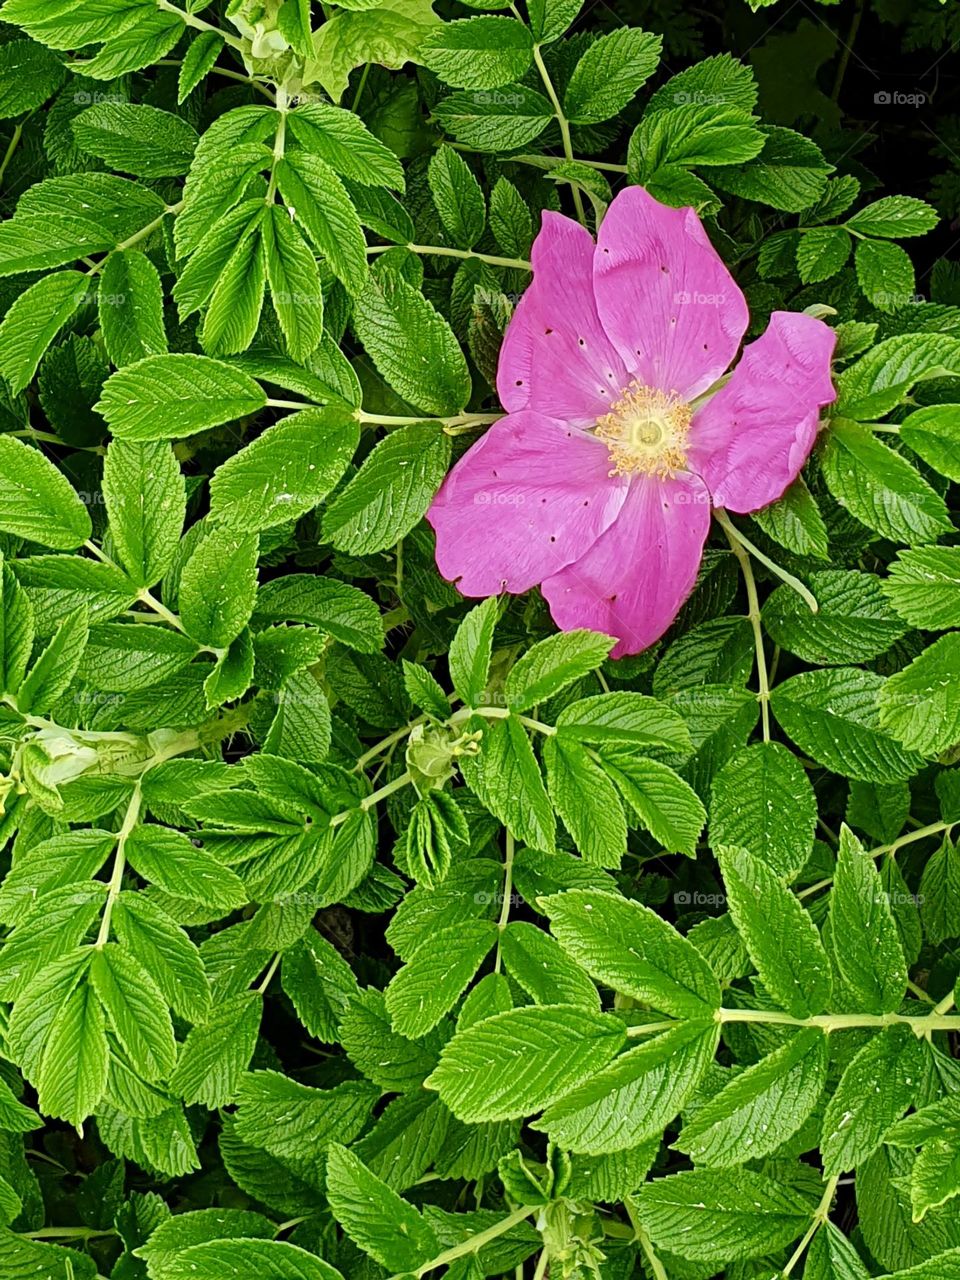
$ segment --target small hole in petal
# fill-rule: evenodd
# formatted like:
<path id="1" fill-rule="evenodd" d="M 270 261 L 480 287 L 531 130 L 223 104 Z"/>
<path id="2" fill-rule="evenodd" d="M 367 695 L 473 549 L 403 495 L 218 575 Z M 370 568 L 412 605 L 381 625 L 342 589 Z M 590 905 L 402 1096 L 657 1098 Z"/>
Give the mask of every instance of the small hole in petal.
<path id="1" fill-rule="evenodd" d="M 554 330 L 552 330 L 554 329 L 549 327 L 545 329 L 545 334 L 548 335 L 552 334 Z"/>
<path id="2" fill-rule="evenodd" d="M 578 343 L 580 347 L 584 347 L 585 345 L 585 340 L 581 337 L 579 338 L 578 339 Z"/>
<path id="3" fill-rule="evenodd" d="M 556 541 L 556 537 L 554 536 L 550 536 L 550 539 L 549 539 L 551 543 L 555 543 Z"/>
<path id="4" fill-rule="evenodd" d="M 518 379 L 515 384 L 518 387 L 523 385 L 523 381 L 522 379 Z"/>

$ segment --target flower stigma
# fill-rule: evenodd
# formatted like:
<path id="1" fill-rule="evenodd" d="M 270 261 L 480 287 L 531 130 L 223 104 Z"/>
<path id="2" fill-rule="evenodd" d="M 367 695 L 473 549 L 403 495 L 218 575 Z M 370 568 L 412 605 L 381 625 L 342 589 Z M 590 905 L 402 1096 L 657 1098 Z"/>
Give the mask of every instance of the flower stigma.
<path id="1" fill-rule="evenodd" d="M 676 395 L 633 382 L 613 405 L 610 412 L 597 418 L 594 434 L 606 444 L 613 464 L 611 476 L 639 472 L 666 477 L 686 467 L 686 439 L 692 415 L 692 407 Z"/>

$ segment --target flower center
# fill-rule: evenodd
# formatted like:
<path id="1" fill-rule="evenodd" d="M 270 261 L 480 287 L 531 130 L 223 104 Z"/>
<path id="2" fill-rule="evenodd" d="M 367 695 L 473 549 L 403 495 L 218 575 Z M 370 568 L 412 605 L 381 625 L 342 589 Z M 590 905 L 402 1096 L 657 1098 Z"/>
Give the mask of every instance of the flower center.
<path id="1" fill-rule="evenodd" d="M 612 475 L 640 472 L 667 476 L 686 467 L 685 443 L 692 414 L 692 407 L 674 394 L 654 389 L 633 381 L 613 405 L 610 412 L 597 419 L 594 434 L 606 444 L 613 464 Z"/>

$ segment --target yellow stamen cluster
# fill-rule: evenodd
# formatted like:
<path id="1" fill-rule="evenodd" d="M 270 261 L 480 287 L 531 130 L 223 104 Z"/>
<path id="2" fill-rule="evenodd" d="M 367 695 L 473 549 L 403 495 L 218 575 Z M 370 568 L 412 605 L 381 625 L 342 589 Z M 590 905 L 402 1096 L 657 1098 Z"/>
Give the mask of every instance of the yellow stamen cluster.
<path id="1" fill-rule="evenodd" d="M 610 412 L 597 419 L 594 434 L 607 445 L 613 465 L 612 475 L 640 472 L 667 476 L 686 467 L 686 438 L 692 414 L 691 406 L 672 393 L 664 392 L 634 381 L 613 405 Z"/>

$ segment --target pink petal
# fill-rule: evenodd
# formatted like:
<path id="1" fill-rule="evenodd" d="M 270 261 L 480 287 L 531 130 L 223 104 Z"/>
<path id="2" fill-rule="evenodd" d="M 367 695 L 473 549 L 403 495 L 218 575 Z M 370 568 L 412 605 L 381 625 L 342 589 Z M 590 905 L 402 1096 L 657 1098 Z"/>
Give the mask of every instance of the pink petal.
<path id="1" fill-rule="evenodd" d="M 836 399 L 830 376 L 830 362 L 835 343 L 835 331 L 818 319 L 801 313 L 774 312 L 762 337 L 747 346 L 729 381 L 693 416 L 687 450 L 688 465 L 705 479 L 715 504 L 740 513 L 752 512 L 778 499 L 796 478 L 809 455 L 817 433 L 821 408 Z"/>
<path id="2" fill-rule="evenodd" d="M 708 389 L 730 366 L 748 324 L 748 310 L 745 298 L 708 238 L 693 208 L 674 209 L 661 204 L 640 187 L 634 185 L 617 194 L 600 226 L 594 265 L 594 285 L 598 310 L 603 326 L 632 375 L 646 385 L 691 399 Z"/>
<path id="3" fill-rule="evenodd" d="M 610 458 L 605 445 L 582 432 L 530 410 L 499 419 L 451 470 L 426 515 L 436 533 L 436 560 L 441 575 L 456 582 L 464 596 L 485 596 L 505 591 L 521 593 L 580 557 L 615 519 L 628 492 L 627 478 L 610 476 Z"/>
<path id="4" fill-rule="evenodd" d="M 652 475 L 634 475 L 627 498 L 616 520 L 584 555 L 540 585 L 555 621 L 563 631 L 584 627 L 620 637 L 611 655 L 615 657 L 636 653 L 650 646 L 667 630 L 694 585 L 710 523 L 710 497 L 701 479 L 689 473 L 680 473 L 666 480 Z"/>
<path id="5" fill-rule="evenodd" d="M 598 317 L 593 292 L 593 239 L 583 227 L 566 217 L 547 211 L 532 249 L 533 281 L 520 300 L 506 331 L 499 358 L 497 389 L 502 403 L 509 413 L 529 408 L 551 416 L 588 425 L 607 411 L 629 379 L 623 364 L 606 335 Z"/>

